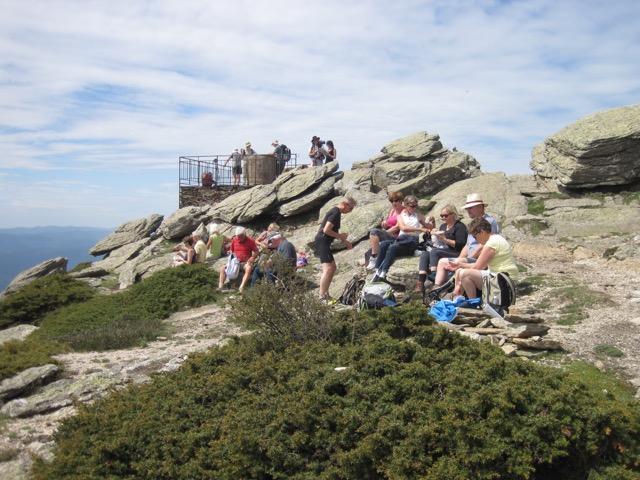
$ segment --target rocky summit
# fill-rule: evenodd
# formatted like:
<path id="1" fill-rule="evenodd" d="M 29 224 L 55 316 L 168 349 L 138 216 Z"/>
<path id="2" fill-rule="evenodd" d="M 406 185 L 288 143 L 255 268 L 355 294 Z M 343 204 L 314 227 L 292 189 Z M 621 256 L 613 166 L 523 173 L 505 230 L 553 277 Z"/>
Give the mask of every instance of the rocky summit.
<path id="1" fill-rule="evenodd" d="M 585 189 L 603 186 L 612 186 L 632 184 L 640 180 L 640 104 L 595 113 L 579 120 L 547 138 L 533 149 L 530 166 L 539 177 L 552 179 L 560 186 L 572 189 Z"/>
<path id="2" fill-rule="evenodd" d="M 446 148 L 436 133 L 419 132 L 386 144 L 375 157 L 355 163 L 350 171 L 341 172 L 336 164 L 287 170 L 272 183 L 243 190 L 212 206 L 182 208 L 165 218 L 155 215 L 127 222 L 92 248 L 92 253 L 106 256 L 71 275 L 107 294 L 124 289 L 158 271 L 171 266 L 172 249 L 182 237 L 196 231 L 206 235 L 205 225 L 215 221 L 224 235 L 231 236 L 235 226 L 244 225 L 252 235 L 263 230 L 269 222 L 277 220 L 285 236 L 299 249 L 309 252 L 310 264 L 299 272 L 313 285 L 318 280 L 320 265 L 312 252 L 313 240 L 323 215 L 346 194 L 359 202 L 354 211 L 343 217 L 341 231 L 347 232 L 355 248 L 346 251 L 338 241 L 333 244 L 338 269 L 329 293 L 337 298 L 354 275 L 365 276 L 364 255 L 369 247 L 369 230 L 379 224 L 389 211 L 388 191 L 398 191 L 419 196 L 419 208 L 426 214 L 438 215 L 445 205 L 453 205 L 461 211 L 468 193 L 479 192 L 488 206 L 486 210 L 497 218 L 522 270 L 516 306 L 504 320 L 486 318 L 477 310 L 461 311 L 454 322 L 443 326 L 469 338 L 498 346 L 508 356 L 545 360 L 541 353 L 563 350 L 569 359 L 589 360 L 603 370 L 618 369 L 640 390 L 640 192 L 637 186 L 640 164 L 640 107 L 634 106 L 597 113 L 564 128 L 534 149 L 532 164 L 535 175 L 508 175 L 499 172 L 483 173 L 472 155 Z M 139 348 L 104 352 L 73 352 L 55 357 L 60 365 L 46 365 L 21 372 L 0 384 L 0 408 L 7 421 L 7 434 L 0 433 L 0 446 L 18 444 L 22 452 L 13 460 L 0 463 L 0 477 L 19 478 L 28 468 L 32 454 L 46 458 L 53 443 L 53 432 L 62 419 L 75 413 L 74 402 L 90 402 L 132 382 L 147 381 L 152 372 L 176 370 L 191 351 L 200 351 L 222 342 L 225 336 L 244 333 L 226 320 L 227 311 L 218 304 L 174 314 L 168 321 L 171 333 Z M 417 257 L 399 257 L 386 275 L 399 297 L 409 298 L 417 277 Z M 21 273 L 10 286 L 10 292 L 43 275 L 66 270 L 66 260 L 59 257 Z M 21 325 L 2 331 L 0 342 L 23 342 L 38 327 Z M 208 260 L 210 269 L 217 270 L 226 259 Z M 602 352 L 614 352 L 615 356 L 603 356 Z"/>

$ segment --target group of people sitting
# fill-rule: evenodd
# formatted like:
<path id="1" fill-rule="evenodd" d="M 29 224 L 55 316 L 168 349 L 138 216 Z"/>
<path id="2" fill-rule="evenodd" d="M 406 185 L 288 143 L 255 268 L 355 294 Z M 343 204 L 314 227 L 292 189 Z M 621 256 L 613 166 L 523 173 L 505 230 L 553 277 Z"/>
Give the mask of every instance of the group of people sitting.
<path id="1" fill-rule="evenodd" d="M 487 204 L 478 193 L 469 194 L 463 207 L 472 221 L 466 226 L 457 208 L 451 204 L 445 205 L 440 211 L 441 224 L 437 227 L 435 217 L 426 217 L 419 211 L 417 198 L 412 195 L 404 196 L 399 192 L 392 192 L 387 196 L 392 207 L 379 226 L 370 230 L 370 249 L 366 256 L 366 269 L 374 271 L 372 281 L 385 281 L 390 268 L 398 256 L 419 256 L 416 292 L 424 294 L 426 282 L 430 280 L 434 287 L 442 286 L 452 275 L 456 276 L 454 294 L 476 299 L 484 276 L 500 272 L 516 277 L 518 270 L 510 244 L 501 234 L 497 220 L 485 211 Z M 274 281 L 277 276 L 276 256 L 294 269 L 308 264 L 305 252 L 299 252 L 285 237 L 275 222 L 253 240 L 243 226 L 236 227 L 232 238 L 221 235 L 219 225 L 211 224 L 208 228 L 208 238 L 206 242 L 198 232 L 186 238 L 175 250 L 174 265 L 205 262 L 208 257 L 219 258 L 226 254 L 233 254 L 240 263 L 242 275 L 239 288 L 240 293 L 249 285 L 261 280 Z M 336 270 L 336 265 L 331 246 L 336 238 L 349 250 L 353 247 L 348 238 L 348 234 L 340 231 L 342 215 L 350 213 L 357 205 L 352 197 L 344 197 L 325 213 L 315 238 L 315 250 L 322 268 L 319 290 L 321 300 L 330 301 L 329 288 Z M 219 269 L 219 289 L 223 290 L 227 277 L 226 265 Z M 421 242 L 421 235 L 427 239 Z"/>
<path id="2" fill-rule="evenodd" d="M 455 294 L 475 298 L 481 288 L 483 277 L 492 273 L 502 272 L 514 277 L 519 273 L 509 242 L 501 235 L 497 220 L 485 212 L 487 204 L 478 193 L 469 194 L 463 208 L 472 220 L 468 226 L 464 224 L 457 208 L 449 203 L 440 210 L 441 225 L 437 228 L 435 218 L 427 218 L 419 211 L 417 199 L 411 195 L 404 197 L 400 192 L 391 192 L 388 197 L 391 204 L 388 214 L 379 227 L 370 231 L 370 250 L 368 257 L 367 270 L 374 270 L 373 281 L 385 280 L 390 267 L 398 256 L 420 255 L 416 292 L 424 293 L 426 282 L 429 278 L 436 288 L 447 281 L 451 275 L 455 275 Z M 421 246 L 420 234 L 428 238 Z"/>
<path id="3" fill-rule="evenodd" d="M 274 281 L 277 276 L 277 268 L 286 265 L 294 269 L 306 266 L 308 262 L 305 251 L 297 251 L 293 244 L 286 239 L 278 224 L 272 223 L 259 235 L 255 239 L 249 236 L 245 227 L 239 226 L 235 228 L 233 236 L 229 238 L 221 233 L 219 224 L 212 223 L 207 227 L 208 237 L 206 244 L 198 230 L 185 238 L 174 249 L 173 266 L 186 264 L 205 263 L 207 259 L 216 260 L 226 255 L 233 254 L 239 262 L 241 276 L 239 292 L 243 292 L 248 285 L 252 285 L 263 279 L 270 282 Z M 222 265 L 219 271 L 219 289 L 222 290 L 227 282 L 227 265 Z"/>

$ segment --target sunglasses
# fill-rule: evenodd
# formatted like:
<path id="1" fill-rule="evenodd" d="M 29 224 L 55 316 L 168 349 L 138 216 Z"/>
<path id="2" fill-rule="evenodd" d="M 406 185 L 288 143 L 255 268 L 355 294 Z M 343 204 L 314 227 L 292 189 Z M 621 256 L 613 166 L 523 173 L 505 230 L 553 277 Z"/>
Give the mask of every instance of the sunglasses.
<path id="1" fill-rule="evenodd" d="M 416 204 L 406 204 L 406 207 L 415 208 L 419 205 Z"/>
<path id="2" fill-rule="evenodd" d="M 441 218 L 443 219 L 448 217 L 452 214 L 450 213 L 446 214 L 441 214 L 440 217 Z"/>

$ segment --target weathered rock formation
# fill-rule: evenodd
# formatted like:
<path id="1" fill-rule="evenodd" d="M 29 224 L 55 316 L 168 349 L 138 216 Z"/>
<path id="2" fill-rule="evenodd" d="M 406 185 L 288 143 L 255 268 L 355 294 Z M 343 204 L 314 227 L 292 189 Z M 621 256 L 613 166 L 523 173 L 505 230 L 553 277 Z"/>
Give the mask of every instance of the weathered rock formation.
<path id="1" fill-rule="evenodd" d="M 7 294 L 15 291 L 30 283 L 38 278 L 55 273 L 62 273 L 66 271 L 68 259 L 63 257 L 57 257 L 45 261 L 20 273 L 15 277 L 1 295 L 0 293 L 0 298 Z"/>
<path id="2" fill-rule="evenodd" d="M 640 180 L 640 104 L 599 112 L 585 117 L 555 133 L 533 149 L 530 166 L 540 177 L 553 179 L 561 186 L 572 189 L 579 189 L 630 184 Z"/>
<path id="3" fill-rule="evenodd" d="M 150 236 L 160 225 L 163 219 L 163 215 L 153 214 L 147 217 L 130 221 L 121 225 L 112 233 L 97 243 L 90 249 L 89 253 L 95 256 L 104 254 L 128 244 L 141 240 L 146 237 Z"/>

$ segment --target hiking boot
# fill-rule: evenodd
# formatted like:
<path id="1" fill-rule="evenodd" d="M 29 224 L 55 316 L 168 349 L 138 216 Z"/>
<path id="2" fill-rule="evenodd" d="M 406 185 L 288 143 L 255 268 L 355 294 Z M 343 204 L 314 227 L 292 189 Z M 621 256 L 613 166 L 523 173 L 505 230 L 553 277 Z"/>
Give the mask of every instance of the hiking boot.
<path id="1" fill-rule="evenodd" d="M 376 265 L 377 257 L 375 257 L 371 256 L 368 263 L 365 270 L 372 271 L 376 269 Z"/>
<path id="2" fill-rule="evenodd" d="M 425 290 L 425 286 L 423 282 L 419 280 L 417 280 L 414 289 L 414 293 L 418 293 L 422 295 L 424 294 Z"/>

